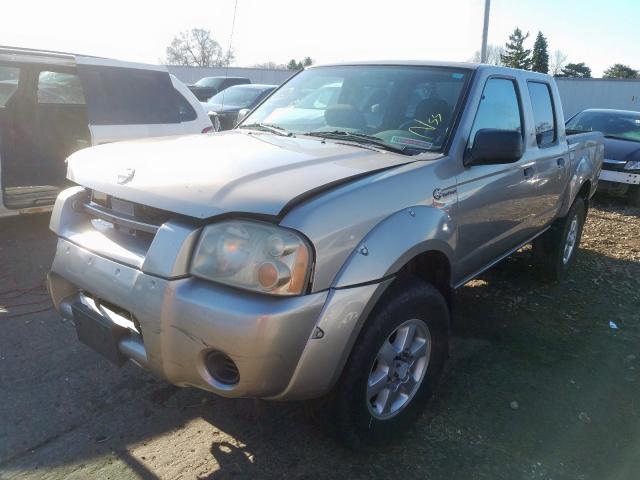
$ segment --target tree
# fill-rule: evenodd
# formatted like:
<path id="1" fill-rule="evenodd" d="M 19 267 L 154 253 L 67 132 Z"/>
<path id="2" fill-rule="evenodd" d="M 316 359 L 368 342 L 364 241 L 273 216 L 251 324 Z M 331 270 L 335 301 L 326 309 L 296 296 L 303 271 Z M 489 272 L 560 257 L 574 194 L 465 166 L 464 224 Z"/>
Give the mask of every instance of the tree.
<path id="1" fill-rule="evenodd" d="M 617 63 L 604 71 L 603 78 L 632 78 L 630 79 L 640 78 L 638 70 L 636 70 L 624 64 Z"/>
<path id="2" fill-rule="evenodd" d="M 286 67 L 287 69 L 292 70 L 300 70 L 307 66 L 311 66 L 314 62 L 312 58 L 310 57 L 306 57 L 301 61 L 296 61 L 295 59 L 291 59 L 288 63 Z"/>
<path id="3" fill-rule="evenodd" d="M 532 70 L 538 72 L 547 74 L 549 71 L 549 63 L 548 44 L 546 39 L 543 35 L 541 31 L 539 31 L 536 38 L 533 48 L 532 59 Z"/>
<path id="4" fill-rule="evenodd" d="M 561 75 L 562 70 L 565 66 L 567 62 L 568 57 L 563 51 L 559 50 L 554 50 L 553 57 L 551 63 L 551 71 L 552 75 L 557 76 Z"/>
<path id="5" fill-rule="evenodd" d="M 569 63 L 562 69 L 561 73 L 557 76 L 561 77 L 580 78 L 591 78 L 591 69 L 583 62 L 578 63 Z"/>
<path id="6" fill-rule="evenodd" d="M 189 31 L 184 31 L 175 36 L 170 45 L 166 49 L 166 60 L 169 65 L 200 66 L 209 67 L 222 67 L 227 66 L 236 58 L 232 50 L 224 51 L 221 46 L 211 35 L 211 31 L 198 28 L 195 28 Z"/>
<path id="7" fill-rule="evenodd" d="M 301 63 L 297 62 L 295 59 L 291 59 L 288 63 L 287 65 L 287 69 L 290 70 L 300 70 L 302 67 Z"/>
<path id="8" fill-rule="evenodd" d="M 523 45 L 525 40 L 529 37 L 529 32 L 524 36 L 522 32 L 517 26 L 513 33 L 509 37 L 509 41 L 505 45 L 505 53 L 500 57 L 505 66 L 519 69 L 530 70 L 532 62 L 530 49 L 525 49 Z"/>
<path id="9" fill-rule="evenodd" d="M 497 45 L 487 45 L 487 56 L 486 63 L 488 64 L 500 66 L 503 65 L 502 59 L 501 58 L 504 53 L 504 47 Z M 478 63 L 481 61 L 481 51 L 476 51 L 471 59 L 471 61 Z"/>

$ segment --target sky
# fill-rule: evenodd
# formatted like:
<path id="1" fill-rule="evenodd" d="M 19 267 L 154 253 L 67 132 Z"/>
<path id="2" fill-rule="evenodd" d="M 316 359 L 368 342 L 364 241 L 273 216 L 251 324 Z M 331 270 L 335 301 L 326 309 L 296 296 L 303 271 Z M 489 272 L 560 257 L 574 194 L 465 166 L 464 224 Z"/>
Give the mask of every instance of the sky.
<path id="1" fill-rule="evenodd" d="M 484 0 L 323 0 L 319 1 L 291 0 L 237 0 L 237 10 L 232 46 L 236 54 L 235 66 L 248 66 L 269 61 L 281 63 L 310 56 L 318 63 L 353 60 L 404 59 L 468 61 L 480 47 Z M 208 29 L 225 49 L 229 47 L 235 0 L 191 0 L 184 2 L 168 2 L 140 0 L 80 1 L 24 0 L 3 5 L 0 20 L 0 45 L 6 45 L 74 52 L 147 63 L 163 63 L 166 47 L 178 32 L 196 27 Z M 640 70 L 640 0 L 492 0 L 488 43 L 503 45 L 516 26 L 531 34 L 527 44 L 530 49 L 539 29 L 548 38 L 550 54 L 558 48 L 566 53 L 570 62 L 585 62 L 597 77 L 612 63 L 624 63 Z"/>

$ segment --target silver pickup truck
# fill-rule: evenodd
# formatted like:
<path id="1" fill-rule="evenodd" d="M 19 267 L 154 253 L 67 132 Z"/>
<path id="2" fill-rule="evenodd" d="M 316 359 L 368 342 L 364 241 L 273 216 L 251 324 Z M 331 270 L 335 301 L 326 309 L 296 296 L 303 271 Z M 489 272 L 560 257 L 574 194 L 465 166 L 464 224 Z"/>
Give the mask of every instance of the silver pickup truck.
<path id="1" fill-rule="evenodd" d="M 231 132 L 144 140 L 98 146 L 77 152 L 69 158 L 68 178 L 78 185 L 59 194 L 50 225 L 60 239 L 48 282 L 51 297 L 60 314 L 74 321 L 79 339 L 118 364 L 130 360 L 176 385 L 197 387 L 228 397 L 255 397 L 280 400 L 316 399 L 350 445 L 384 441 L 413 424 L 434 391 L 446 360 L 454 290 L 531 241 L 540 272 L 558 280 L 573 262 L 603 159 L 603 143 L 599 132 L 566 136 L 560 98 L 552 76 L 486 65 L 422 62 L 380 62 L 312 67 L 298 73 L 253 110 Z"/>

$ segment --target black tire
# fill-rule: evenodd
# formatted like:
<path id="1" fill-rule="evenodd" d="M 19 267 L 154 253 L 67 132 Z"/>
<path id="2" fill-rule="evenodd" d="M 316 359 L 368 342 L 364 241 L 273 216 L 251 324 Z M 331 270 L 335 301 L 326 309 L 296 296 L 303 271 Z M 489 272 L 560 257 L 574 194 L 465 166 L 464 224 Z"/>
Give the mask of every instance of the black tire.
<path id="1" fill-rule="evenodd" d="M 586 217 L 586 207 L 583 198 L 577 197 L 566 216 L 556 220 L 550 229 L 533 242 L 533 255 L 540 274 L 543 279 L 553 281 L 560 281 L 574 262 L 579 246 Z M 574 218 L 577 222 L 577 232 L 574 245 L 568 259 L 564 258 L 567 240 Z"/>
<path id="2" fill-rule="evenodd" d="M 424 409 L 438 382 L 448 355 L 449 311 L 443 295 L 433 286 L 415 277 L 409 277 L 397 281 L 381 299 L 370 315 L 355 345 L 339 381 L 331 396 L 329 409 L 334 422 L 335 432 L 344 443 L 353 448 L 392 441 L 413 425 Z M 378 356 L 378 352 L 394 331 L 408 320 L 420 320 L 428 329 L 430 344 L 427 367 L 421 382 L 408 402 L 391 418 L 377 419 L 370 410 L 367 397 L 368 380 Z"/>
<path id="3" fill-rule="evenodd" d="M 628 203 L 632 206 L 636 207 L 640 207 L 640 185 L 633 185 L 635 186 L 630 186 L 628 191 L 627 194 Z"/>

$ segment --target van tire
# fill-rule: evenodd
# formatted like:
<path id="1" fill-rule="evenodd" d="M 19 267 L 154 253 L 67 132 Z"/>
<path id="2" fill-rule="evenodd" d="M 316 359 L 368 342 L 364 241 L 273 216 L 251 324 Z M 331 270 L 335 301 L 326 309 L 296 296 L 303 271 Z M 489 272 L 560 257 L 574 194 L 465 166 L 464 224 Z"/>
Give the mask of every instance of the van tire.
<path id="1" fill-rule="evenodd" d="M 353 448 L 391 442 L 415 424 L 434 392 L 448 355 L 449 312 L 445 298 L 434 286 L 416 277 L 411 276 L 395 282 L 383 296 L 371 313 L 356 342 L 339 381 L 331 395 L 329 408 L 337 436 L 346 445 Z M 397 405 L 404 402 L 389 418 L 380 418 L 383 412 L 374 413 L 376 401 L 380 404 Z M 383 358 L 392 358 L 381 353 L 385 346 L 395 348 L 391 353 L 398 355 L 385 375 L 380 375 L 386 367 L 381 363 Z M 384 389 L 371 398 L 371 380 L 376 374 L 382 383 L 394 382 L 392 387 Z M 396 347 L 404 344 L 411 346 L 398 353 Z M 385 398 L 397 398 L 392 403 L 380 400 L 381 396 Z M 414 337 L 409 337 L 412 327 L 416 333 Z"/>
<path id="2" fill-rule="evenodd" d="M 533 256 L 541 277 L 545 280 L 552 281 L 560 281 L 574 262 L 579 246 L 586 217 L 586 211 L 585 200 L 581 197 L 577 197 L 566 216 L 556 220 L 548 230 L 533 242 Z M 573 244 L 569 251 L 568 246 L 571 241 Z M 569 238 L 570 234 L 573 241 Z"/>

